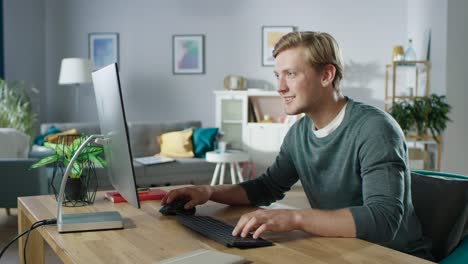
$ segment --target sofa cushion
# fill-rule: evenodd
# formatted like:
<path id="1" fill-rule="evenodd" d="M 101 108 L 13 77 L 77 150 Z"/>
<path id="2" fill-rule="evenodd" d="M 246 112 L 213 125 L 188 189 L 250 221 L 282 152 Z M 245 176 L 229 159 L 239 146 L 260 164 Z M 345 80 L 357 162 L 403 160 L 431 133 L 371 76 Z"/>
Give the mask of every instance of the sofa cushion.
<path id="1" fill-rule="evenodd" d="M 30 144 L 30 137 L 24 133 L 13 128 L 0 128 L 0 158 L 27 158 L 29 150 Z"/>
<path id="2" fill-rule="evenodd" d="M 46 142 L 55 143 L 53 144 L 59 143 L 59 137 L 64 136 L 76 135 L 79 134 L 77 130 L 75 129 L 72 129 L 61 132 L 52 134 L 51 134 L 45 137 L 44 139 Z M 63 138 L 63 137 L 60 139 L 60 143 L 63 143 L 69 141 L 70 138 L 71 137 L 67 137 Z M 72 137 L 70 141 L 71 142 L 75 137 Z M 69 144 L 68 142 L 67 144 Z"/>
<path id="3" fill-rule="evenodd" d="M 201 127 L 201 121 L 188 121 L 186 122 L 158 123 L 130 122 L 128 124 L 130 141 L 132 153 L 134 157 L 150 156 L 155 154 L 160 153 L 161 149 L 155 137 L 167 132 L 185 130 L 183 129 Z"/>
<path id="4" fill-rule="evenodd" d="M 214 148 L 214 143 L 216 139 L 216 137 L 218 133 L 218 128 L 194 128 L 193 131 L 192 141 L 193 143 L 193 150 L 195 157 L 204 158 L 207 151 L 212 151 Z"/>
<path id="5" fill-rule="evenodd" d="M 47 130 L 44 126 L 44 130 L 46 130 L 40 135 L 34 138 L 33 143 L 36 145 L 41 146 L 44 144 L 45 140 L 46 137 L 52 134 L 54 134 L 62 132 L 62 131 L 58 129 L 53 125 L 52 125 L 47 128 Z"/>
<path id="6" fill-rule="evenodd" d="M 190 157 L 194 157 L 192 141 L 192 137 L 193 129 L 188 129 L 180 131 L 176 131 L 165 133 L 157 137 L 158 142 L 160 144 L 161 152 L 158 154 L 170 157 L 184 157 L 188 158 Z"/>
<path id="7" fill-rule="evenodd" d="M 100 127 L 98 123 L 88 123 L 82 122 L 84 123 L 47 123 L 41 124 L 40 131 L 41 129 L 41 134 L 44 134 L 50 127 L 54 126 L 59 130 L 64 131 L 72 129 L 76 129 L 79 134 L 90 135 L 96 134 L 100 134 Z"/>

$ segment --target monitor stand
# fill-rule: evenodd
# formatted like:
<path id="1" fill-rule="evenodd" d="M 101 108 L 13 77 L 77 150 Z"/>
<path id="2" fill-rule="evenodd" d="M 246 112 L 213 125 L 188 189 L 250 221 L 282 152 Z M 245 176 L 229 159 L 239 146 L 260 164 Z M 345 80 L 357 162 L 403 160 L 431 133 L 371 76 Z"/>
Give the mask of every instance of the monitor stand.
<path id="1" fill-rule="evenodd" d="M 123 222 L 120 214 L 116 211 L 109 211 L 107 212 L 81 213 L 73 214 L 66 214 L 62 215 L 62 219 L 61 223 L 57 223 L 58 225 L 58 230 L 60 233 L 71 232 L 95 231 L 100 230 L 119 229 L 123 229 Z"/>
<path id="2" fill-rule="evenodd" d="M 74 154 L 67 167 L 62 179 L 57 203 L 57 225 L 59 233 L 72 232 L 94 231 L 98 230 L 123 229 L 123 223 L 122 218 L 119 212 L 115 211 L 86 213 L 68 214 L 62 214 L 62 208 L 65 192 L 65 188 L 68 177 L 74 163 L 86 145 L 93 140 L 97 143 L 103 144 L 106 141 L 102 135 L 91 135 L 83 142 Z"/>

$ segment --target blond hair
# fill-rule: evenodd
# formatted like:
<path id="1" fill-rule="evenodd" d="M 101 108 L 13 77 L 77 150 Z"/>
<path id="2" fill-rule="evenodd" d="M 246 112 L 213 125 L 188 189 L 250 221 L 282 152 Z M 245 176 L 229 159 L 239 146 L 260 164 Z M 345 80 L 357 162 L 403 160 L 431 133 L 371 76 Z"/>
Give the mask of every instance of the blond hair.
<path id="1" fill-rule="evenodd" d="M 276 43 L 273 52 L 273 57 L 276 57 L 280 53 L 285 50 L 298 47 L 304 47 L 306 51 L 307 56 L 306 60 L 309 65 L 319 71 L 321 71 L 325 65 L 332 64 L 336 70 L 333 82 L 333 86 L 336 91 L 339 91 L 339 84 L 343 76 L 343 63 L 340 49 L 337 42 L 330 34 L 322 32 L 302 31 L 304 32 L 292 32 L 285 35 Z"/>

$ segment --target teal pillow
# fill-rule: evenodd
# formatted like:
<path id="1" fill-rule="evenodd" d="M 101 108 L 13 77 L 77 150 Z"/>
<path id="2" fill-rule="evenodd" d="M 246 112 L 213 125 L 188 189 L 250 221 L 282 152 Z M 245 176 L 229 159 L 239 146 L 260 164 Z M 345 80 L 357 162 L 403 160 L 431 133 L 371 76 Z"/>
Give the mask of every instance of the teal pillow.
<path id="1" fill-rule="evenodd" d="M 193 131 L 192 140 L 193 146 L 193 150 L 195 157 L 204 158 L 205 156 L 206 152 L 214 150 L 214 143 L 216 139 L 216 137 L 218 133 L 218 128 L 194 128 Z"/>
<path id="2" fill-rule="evenodd" d="M 52 125 L 45 133 L 34 138 L 33 143 L 36 145 L 40 145 L 41 147 L 44 143 L 45 139 L 48 135 L 62 132 L 62 131 L 58 129 L 54 126 Z"/>
<path id="3" fill-rule="evenodd" d="M 440 264 L 455 264 L 468 263 L 468 237 L 466 237 L 451 254 L 442 260 L 441 259 Z"/>

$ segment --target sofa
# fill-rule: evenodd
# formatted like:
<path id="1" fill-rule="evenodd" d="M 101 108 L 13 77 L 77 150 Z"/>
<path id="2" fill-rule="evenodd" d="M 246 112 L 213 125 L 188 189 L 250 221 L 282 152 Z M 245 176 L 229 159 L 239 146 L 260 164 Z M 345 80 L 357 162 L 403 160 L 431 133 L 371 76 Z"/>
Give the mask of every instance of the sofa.
<path id="1" fill-rule="evenodd" d="M 133 162 L 137 187 L 151 187 L 186 184 L 209 184 L 216 164 L 206 162 L 204 158 L 176 158 L 175 162 L 166 163 L 146 166 L 137 162 Z M 201 121 L 187 121 L 185 122 L 159 123 L 139 122 L 129 122 L 128 126 L 131 150 L 133 158 L 153 155 L 160 152 L 160 147 L 156 138 L 163 133 L 181 130 L 193 127 L 197 128 L 201 127 Z M 76 129 L 78 133 L 87 135 L 94 134 L 100 134 L 99 123 L 45 123 L 40 126 L 41 134 L 44 134 L 53 126 L 59 130 L 64 131 L 72 129 Z M 105 190 L 113 188 L 107 176 L 107 170 L 97 168 L 98 190 Z M 29 156 L 32 158 L 40 158 L 51 153 L 35 146 Z M 49 177 L 51 177 L 53 168 L 49 167 Z"/>

